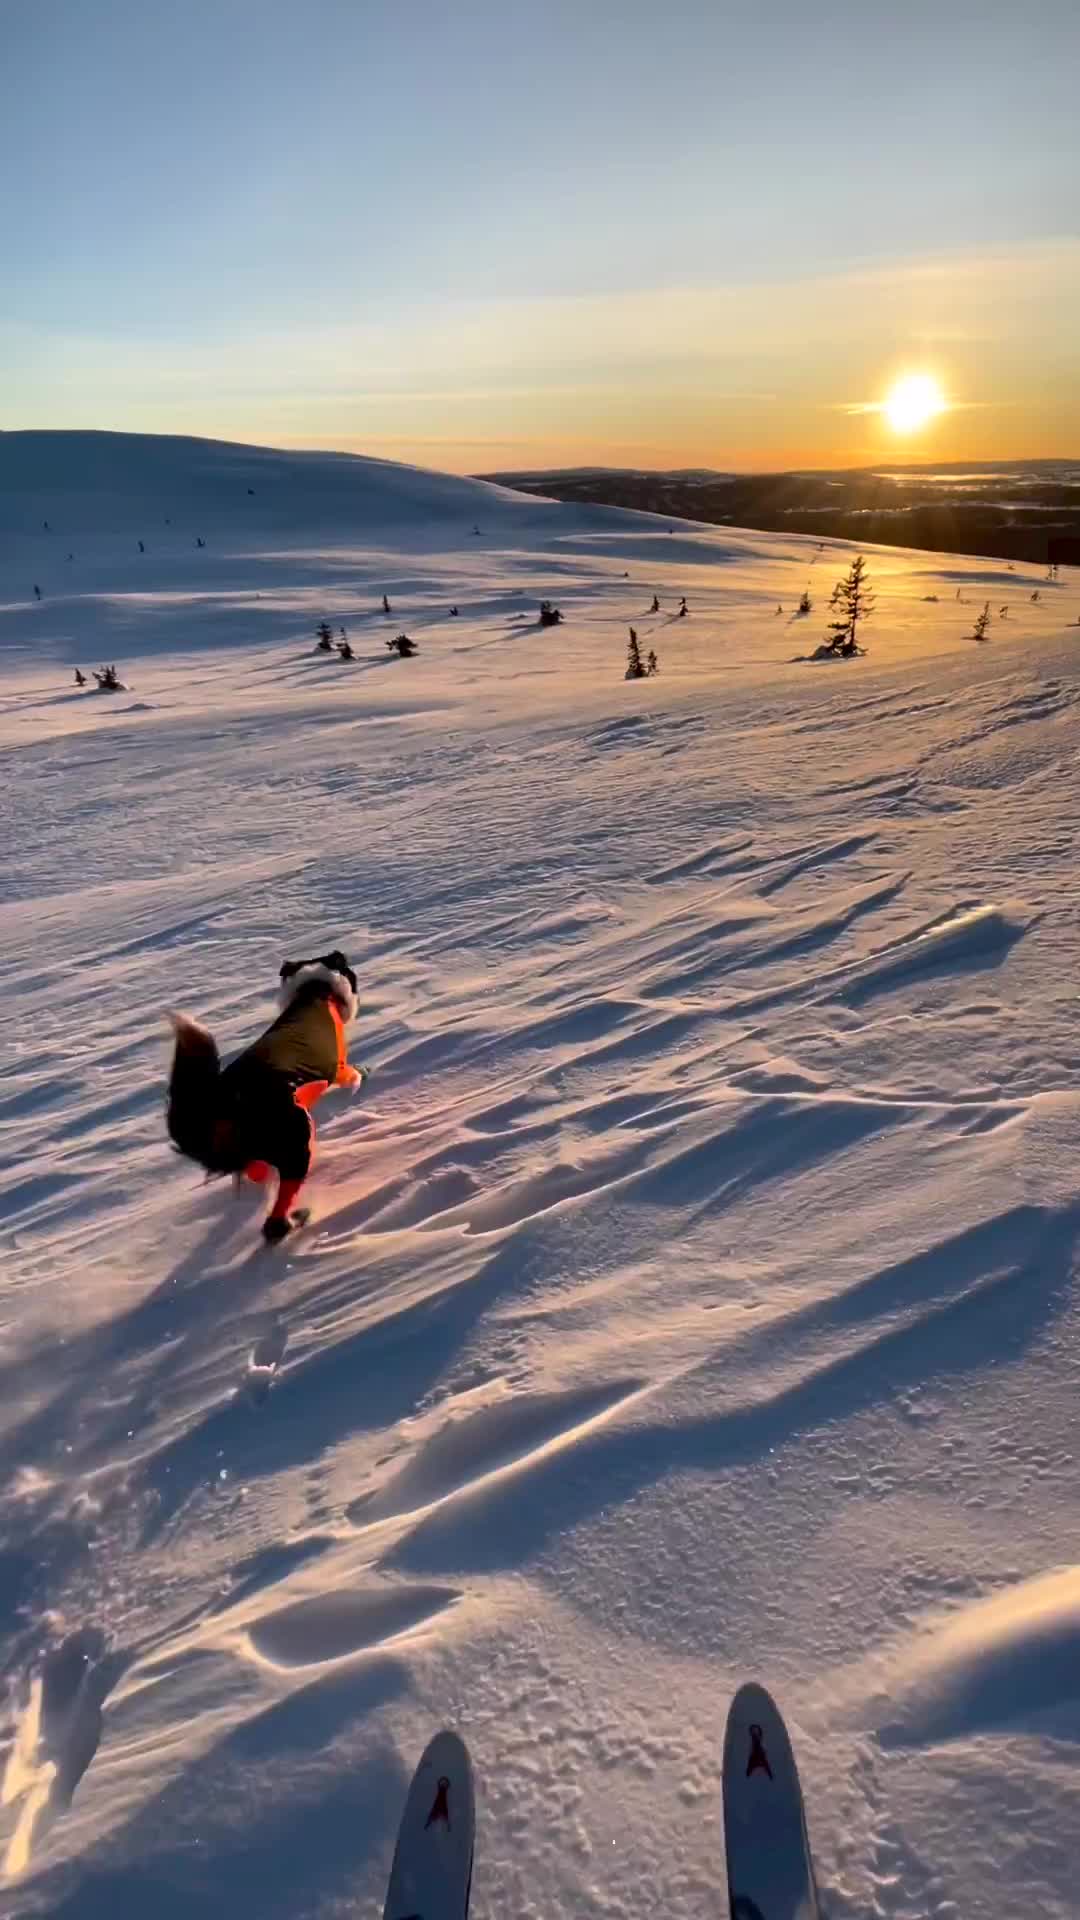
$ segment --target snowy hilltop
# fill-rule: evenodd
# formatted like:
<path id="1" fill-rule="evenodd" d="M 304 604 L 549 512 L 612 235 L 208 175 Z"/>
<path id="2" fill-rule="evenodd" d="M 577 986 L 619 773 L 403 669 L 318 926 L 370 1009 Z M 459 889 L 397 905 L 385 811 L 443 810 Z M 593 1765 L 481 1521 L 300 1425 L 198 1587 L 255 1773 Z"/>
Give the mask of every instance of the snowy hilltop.
<path id="1" fill-rule="evenodd" d="M 761 1680 L 784 1711 L 801 1773 L 823 1911 L 832 1920 L 980 1920 L 1075 1913 L 1075 1743 L 1080 1734 L 1080 1572 L 1073 1555 L 1080 1051 L 1074 986 L 1080 781 L 1080 572 L 868 546 L 850 630 L 854 546 L 562 503 L 379 461 L 146 435 L 0 434 L 0 967 L 7 1019 L 0 1059 L 0 1644 L 5 1688 L 0 1915 L 314 1920 L 380 1912 L 409 1774 L 437 1726 L 464 1733 L 476 1768 L 475 1916 L 713 1919 L 727 1902 L 717 1782 L 727 1705 L 744 1680 Z M 343 951 L 357 980 L 348 1055 L 369 1078 L 325 1093 L 304 1231 L 264 1244 L 265 1198 L 170 1151 L 164 1109 L 173 1010 L 205 1025 L 229 1060 L 275 1019 L 280 964 Z"/>

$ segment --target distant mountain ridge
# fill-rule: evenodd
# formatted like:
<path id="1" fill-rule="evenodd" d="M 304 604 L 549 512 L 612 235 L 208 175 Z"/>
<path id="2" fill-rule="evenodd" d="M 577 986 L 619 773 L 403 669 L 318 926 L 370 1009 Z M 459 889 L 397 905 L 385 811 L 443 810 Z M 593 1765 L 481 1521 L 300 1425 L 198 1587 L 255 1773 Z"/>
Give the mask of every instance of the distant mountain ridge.
<path id="1" fill-rule="evenodd" d="M 1041 562 L 1056 558 L 1064 564 L 1080 564 L 1080 460 L 1046 459 L 995 463 L 963 462 L 752 474 L 589 469 L 491 475 L 498 483 L 580 504 L 600 504 L 723 525 L 848 539 L 859 542 Z"/>

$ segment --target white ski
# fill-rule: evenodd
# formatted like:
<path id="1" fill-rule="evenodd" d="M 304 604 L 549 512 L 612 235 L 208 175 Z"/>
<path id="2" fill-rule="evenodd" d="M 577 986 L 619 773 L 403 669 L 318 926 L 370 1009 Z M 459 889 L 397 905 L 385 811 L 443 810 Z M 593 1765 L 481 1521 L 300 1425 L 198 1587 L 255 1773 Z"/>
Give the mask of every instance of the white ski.
<path id="1" fill-rule="evenodd" d="M 723 1754 L 723 1812 L 731 1920 L 820 1920 L 798 1771 L 785 1723 L 769 1692 L 754 1682 L 741 1686 L 729 1709 Z"/>
<path id="2" fill-rule="evenodd" d="M 449 1730 L 436 1735 L 423 1753 L 412 1780 L 401 1819 L 384 1910 L 384 1920 L 467 1920 L 472 1874 L 475 1816 L 472 1771 L 468 1751 L 459 1736 Z"/>

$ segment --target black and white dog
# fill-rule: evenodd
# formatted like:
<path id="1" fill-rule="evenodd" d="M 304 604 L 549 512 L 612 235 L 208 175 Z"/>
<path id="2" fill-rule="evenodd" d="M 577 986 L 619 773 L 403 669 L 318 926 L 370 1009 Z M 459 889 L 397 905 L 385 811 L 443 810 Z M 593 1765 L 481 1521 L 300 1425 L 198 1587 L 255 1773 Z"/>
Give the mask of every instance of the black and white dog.
<path id="1" fill-rule="evenodd" d="M 174 1015 L 175 1047 L 168 1090 L 167 1129 L 176 1149 L 214 1174 L 244 1175 L 259 1182 L 278 1175 L 278 1193 L 262 1230 L 267 1241 L 280 1241 L 298 1221 L 293 1206 L 310 1169 L 314 1139 L 313 1105 L 329 1087 L 358 1087 L 364 1075 L 346 1062 L 346 1029 L 357 1012 L 357 980 L 344 954 L 339 949 L 313 960 L 283 963 L 280 970 L 283 1010 L 271 1026 L 224 1070 L 214 1038 L 206 1029 L 185 1015 Z"/>

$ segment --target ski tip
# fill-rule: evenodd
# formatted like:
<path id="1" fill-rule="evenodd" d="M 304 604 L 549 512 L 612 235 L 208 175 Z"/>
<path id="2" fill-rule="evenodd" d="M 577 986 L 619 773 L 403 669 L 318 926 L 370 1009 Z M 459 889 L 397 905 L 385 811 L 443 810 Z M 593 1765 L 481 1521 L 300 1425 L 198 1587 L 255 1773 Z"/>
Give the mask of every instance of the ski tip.
<path id="1" fill-rule="evenodd" d="M 454 1729 L 446 1728 L 436 1733 L 428 1743 L 418 1763 L 417 1771 L 429 1767 L 452 1771 L 471 1779 L 472 1767 L 469 1751 L 464 1740 Z"/>
<path id="2" fill-rule="evenodd" d="M 730 1705 L 725 1732 L 723 1766 L 727 1774 L 742 1751 L 743 1741 L 757 1729 L 763 1729 L 769 1743 L 790 1759 L 791 1767 L 795 1765 L 787 1724 L 771 1693 L 759 1682 L 747 1681 L 738 1689 Z"/>
<path id="3" fill-rule="evenodd" d="M 740 1722 L 745 1719 L 760 1718 L 764 1715 L 776 1718 L 783 1718 L 772 1695 L 761 1683 L 751 1680 L 743 1683 L 738 1689 L 731 1702 L 728 1717 L 729 1722 Z"/>

